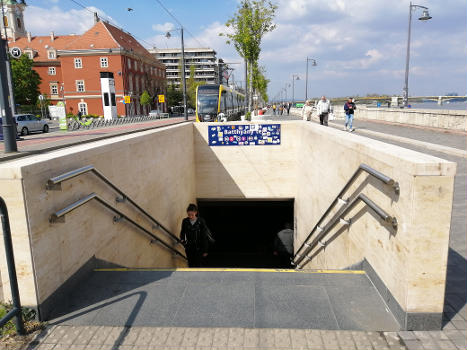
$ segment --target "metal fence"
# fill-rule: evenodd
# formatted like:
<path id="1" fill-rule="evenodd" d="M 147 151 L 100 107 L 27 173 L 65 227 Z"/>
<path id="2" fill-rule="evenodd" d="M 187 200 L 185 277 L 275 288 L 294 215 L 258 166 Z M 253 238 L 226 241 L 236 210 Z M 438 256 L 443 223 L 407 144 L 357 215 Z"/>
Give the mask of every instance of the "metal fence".
<path id="1" fill-rule="evenodd" d="M 101 118 L 97 118 L 81 119 L 80 121 L 70 118 L 67 123 L 68 130 L 80 130 L 93 129 L 103 127 L 114 126 L 118 125 L 129 124 L 147 121 L 161 119 L 165 118 L 169 118 L 169 113 L 163 113 L 158 116 L 151 117 L 147 116 L 124 117 L 116 119 L 106 120 Z"/>

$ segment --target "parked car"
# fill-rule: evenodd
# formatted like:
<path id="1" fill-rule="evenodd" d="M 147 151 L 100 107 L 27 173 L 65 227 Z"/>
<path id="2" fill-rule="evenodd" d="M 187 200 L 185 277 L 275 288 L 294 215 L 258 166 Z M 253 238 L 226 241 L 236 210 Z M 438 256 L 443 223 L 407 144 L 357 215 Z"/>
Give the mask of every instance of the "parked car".
<path id="1" fill-rule="evenodd" d="M 31 114 L 19 114 L 14 116 L 17 127 L 17 133 L 23 135 L 21 136 L 27 135 L 31 132 L 37 131 L 41 131 L 45 133 L 49 132 L 49 126 L 46 120 L 37 117 Z"/>
<path id="2" fill-rule="evenodd" d="M 160 117 L 161 111 L 157 110 L 151 110 L 149 113 L 149 117 Z"/>

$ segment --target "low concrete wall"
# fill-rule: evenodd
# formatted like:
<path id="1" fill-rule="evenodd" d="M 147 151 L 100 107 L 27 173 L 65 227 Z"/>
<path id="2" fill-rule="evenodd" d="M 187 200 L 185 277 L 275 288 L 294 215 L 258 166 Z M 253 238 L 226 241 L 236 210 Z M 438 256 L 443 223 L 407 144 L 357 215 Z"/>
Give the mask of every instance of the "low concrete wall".
<path id="1" fill-rule="evenodd" d="M 360 120 L 371 120 L 413 125 L 453 130 L 462 131 L 467 131 L 467 111 L 461 110 L 447 110 L 425 109 L 411 109 L 389 108 L 381 108 L 367 107 L 363 105 L 358 105 L 355 114 L 355 119 Z M 334 116 L 338 119 L 344 119 L 345 115 L 343 106 L 334 106 Z M 292 108 L 290 113 L 301 116 L 301 108 Z M 317 118 L 315 114 L 314 112 L 314 117 Z"/>
<path id="2" fill-rule="evenodd" d="M 301 243 L 361 163 L 365 163 L 399 182 L 400 194 L 396 195 L 392 189 L 363 173 L 343 197 L 350 198 L 361 192 L 366 194 L 389 214 L 397 218 L 399 225 L 397 230 L 382 224 L 381 220 L 370 210 L 362 205 L 357 206 L 347 215 L 352 222 L 351 226 L 339 225 L 323 239 L 329 243 L 324 247 L 319 246 L 310 253 L 313 259 L 305 268 L 341 269 L 357 264 L 366 259 L 388 290 L 383 296 L 404 328 L 440 328 L 443 308 L 454 176 L 457 164 L 444 160 L 352 134 L 342 133 L 337 130 L 310 123 L 302 122 L 301 135 L 302 140 L 299 161 L 298 193 L 296 198 L 297 214 L 297 243 Z"/>
<path id="3" fill-rule="evenodd" d="M 400 222 L 397 231 L 384 225 L 366 208 L 359 206 L 350 213 L 351 227 L 339 226 L 325 238 L 332 241 L 324 248 L 314 252 L 315 258 L 306 268 L 344 268 L 366 261 L 370 275 L 381 282 L 383 297 L 404 328 L 435 328 L 440 323 L 443 307 L 455 163 L 355 135 L 301 121 L 281 122 L 281 144 L 272 146 L 209 147 L 207 140 L 209 123 L 185 124 L 118 137 L 0 164 L 0 195 L 4 197 L 10 210 L 22 299 L 25 305 L 53 306 L 54 296 L 63 284 L 78 273 L 94 257 L 108 263 L 131 267 L 175 267 L 183 264 L 164 249 L 150 244 L 148 238 L 123 222 L 113 224 L 113 215 L 96 203 L 90 203 L 67 215 L 65 223 L 49 224 L 48 218 L 51 213 L 92 192 L 96 192 L 110 202 L 115 204 L 115 194 L 101 182 L 88 174 L 64 183 L 62 191 L 45 191 L 45 184 L 48 178 L 88 164 L 95 166 L 176 234 L 188 203 L 200 198 L 232 199 L 239 198 L 295 198 L 296 248 L 300 244 L 361 162 L 366 163 L 400 182 L 401 195 L 363 174 L 348 192 L 347 197 L 363 192 Z M 117 207 L 151 230 L 150 224 L 125 203 L 117 203 Z M 9 298 L 4 256 L 0 256 L 3 299 Z"/>
<path id="4" fill-rule="evenodd" d="M 151 231 L 151 224 L 127 203 L 115 203 L 117 194 L 92 174 L 83 175 L 62 184 L 62 191 L 47 191 L 44 186 L 49 178 L 86 165 L 93 165 L 169 229 L 178 235 L 182 218 L 186 215 L 185 210 L 188 203 L 195 201 L 193 130 L 191 123 L 179 126 L 163 128 L 68 148 L 45 154 L 0 164 L 0 195 L 5 198 L 10 214 L 22 304 L 33 306 L 51 304 L 54 292 L 94 257 L 111 264 L 130 267 L 166 267 L 185 266 L 184 262 L 156 244 L 151 244 L 147 236 L 125 222 L 113 223 L 113 214 L 98 203 L 93 201 L 66 215 L 65 223 L 50 224 L 48 218 L 51 213 L 93 192 L 99 195 Z M 0 265 L 4 300 L 9 300 L 9 288 L 3 251 Z M 165 238 L 166 242 L 173 244 L 170 238 Z M 159 232 L 160 237 L 167 236 Z"/>

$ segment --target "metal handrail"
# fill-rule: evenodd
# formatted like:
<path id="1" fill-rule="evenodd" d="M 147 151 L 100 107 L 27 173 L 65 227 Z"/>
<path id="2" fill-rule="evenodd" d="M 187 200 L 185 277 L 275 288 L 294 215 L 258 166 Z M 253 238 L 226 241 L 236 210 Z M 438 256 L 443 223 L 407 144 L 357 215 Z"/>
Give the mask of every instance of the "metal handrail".
<path id="1" fill-rule="evenodd" d="M 334 207 L 340 201 L 347 203 L 347 201 L 342 198 L 343 195 L 353 183 L 361 172 L 363 171 L 374 177 L 382 182 L 387 185 L 392 186 L 396 195 L 399 195 L 400 189 L 398 182 L 365 164 L 361 163 L 359 167 L 354 173 L 324 213 L 314 227 L 310 233 L 303 242 L 299 249 L 297 251 L 296 256 L 302 250 L 315 231 L 320 225 L 324 220 L 325 218 Z"/>
<path id="2" fill-rule="evenodd" d="M 170 250 L 175 254 L 187 260 L 187 257 L 176 249 L 172 247 L 163 241 L 152 233 L 120 211 L 103 199 L 99 197 L 96 193 L 92 193 L 87 196 L 82 198 L 77 201 L 54 213 L 49 217 L 49 222 L 53 223 L 60 222 L 64 222 L 65 215 L 69 213 L 92 200 L 96 200 L 101 204 L 118 215 L 118 217 L 114 217 L 114 223 L 124 219 L 148 235 L 152 238 L 151 242 L 157 242 L 166 248 Z"/>
<path id="3" fill-rule="evenodd" d="M 46 187 L 47 190 L 61 190 L 61 183 L 88 172 L 92 172 L 105 183 L 109 186 L 115 191 L 123 197 L 121 198 L 116 198 L 116 202 L 123 202 L 127 200 L 129 202 L 142 213 L 154 223 L 156 229 L 160 228 L 180 245 L 182 243 L 179 238 L 172 233 L 152 216 L 148 212 L 142 208 L 133 200 L 108 179 L 92 165 L 88 165 L 71 171 L 49 179 L 47 182 Z"/>
<path id="4" fill-rule="evenodd" d="M 4 237 L 5 255 L 6 259 L 10 284 L 13 307 L 4 317 L 0 319 L 0 327 L 2 327 L 10 320 L 14 317 L 16 317 L 15 324 L 17 333 L 21 335 L 25 334 L 24 321 L 23 323 L 22 315 L 17 278 L 12 241 L 8 212 L 6 204 L 3 198 L 0 196 L 0 213 L 2 225 L 3 237 Z"/>
<path id="5" fill-rule="evenodd" d="M 353 208 L 358 202 L 362 201 L 370 208 L 386 223 L 391 225 L 395 229 L 397 229 L 398 223 L 396 218 L 388 214 L 381 208 L 365 195 L 361 192 L 358 196 L 353 199 L 350 203 L 346 204 L 344 208 L 334 215 L 332 219 L 328 223 L 321 231 L 316 237 L 312 243 L 306 244 L 307 248 L 302 254 L 297 253 L 294 258 L 298 258 L 294 262 L 298 269 L 302 268 L 306 264 L 312 259 L 308 255 L 313 249 L 316 245 L 320 244 L 324 246 L 326 244 L 319 241 L 342 219 L 345 219 L 342 217 Z M 299 265 L 305 258 L 309 259 L 303 265 Z"/>

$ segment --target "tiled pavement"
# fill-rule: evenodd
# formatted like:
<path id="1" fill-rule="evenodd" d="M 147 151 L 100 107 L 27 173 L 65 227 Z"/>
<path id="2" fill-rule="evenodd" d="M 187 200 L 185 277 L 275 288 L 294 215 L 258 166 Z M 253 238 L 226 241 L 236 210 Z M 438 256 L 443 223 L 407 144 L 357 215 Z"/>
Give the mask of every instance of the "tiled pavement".
<path id="1" fill-rule="evenodd" d="M 337 331 L 317 330 L 277 329 L 225 328 L 203 328 L 121 327 L 90 327 L 56 326 L 48 329 L 29 345 L 28 349 L 43 350 L 140 350 L 144 349 L 151 350 L 179 350 L 198 349 L 215 350 L 260 349 L 264 350 L 287 349 L 305 349 L 349 350 L 356 349 L 360 350 L 407 349 L 403 341 L 396 333 L 384 332 Z M 445 340 L 442 349 L 448 349 L 449 340 Z"/>

